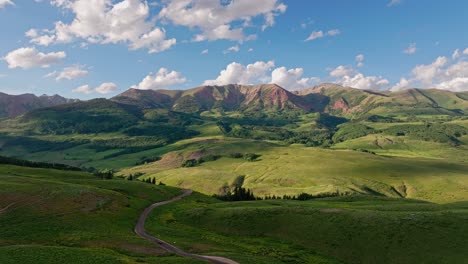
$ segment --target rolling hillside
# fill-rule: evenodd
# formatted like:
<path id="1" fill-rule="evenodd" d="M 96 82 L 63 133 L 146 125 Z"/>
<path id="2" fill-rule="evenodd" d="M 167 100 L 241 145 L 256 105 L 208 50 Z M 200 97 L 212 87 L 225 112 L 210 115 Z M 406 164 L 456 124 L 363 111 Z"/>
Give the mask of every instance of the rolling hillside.
<path id="1" fill-rule="evenodd" d="M 443 203 L 466 200 L 466 193 L 468 130 L 465 93 L 452 93 L 447 91 L 412 89 L 396 93 L 360 90 L 328 84 L 324 84 L 307 90 L 292 93 L 276 85 L 245 86 L 241 85 L 205 86 L 183 91 L 158 90 L 152 91 L 131 89 L 111 99 L 97 99 L 38 109 L 18 117 L 0 122 L 0 155 L 39 161 L 63 163 L 92 171 L 106 168 L 118 170 L 120 175 L 143 174 L 142 178 L 155 177 L 173 186 L 191 188 L 209 195 L 218 193 L 226 186 L 230 187 L 241 178 L 244 187 L 253 189 L 258 195 L 296 195 L 302 192 L 310 193 L 369 194 L 392 197 L 404 197 Z M 260 155 L 256 161 L 244 161 L 245 155 Z"/>
<path id="2" fill-rule="evenodd" d="M 143 209 L 154 202 L 168 199 L 179 194 L 179 190 L 171 187 L 151 185 L 140 182 L 117 179 L 102 180 L 91 174 L 82 172 L 28 167 L 0 164 L 0 263 L 134 263 L 143 261 L 147 263 L 191 263 L 184 259 L 172 256 L 133 233 L 133 227 Z"/>

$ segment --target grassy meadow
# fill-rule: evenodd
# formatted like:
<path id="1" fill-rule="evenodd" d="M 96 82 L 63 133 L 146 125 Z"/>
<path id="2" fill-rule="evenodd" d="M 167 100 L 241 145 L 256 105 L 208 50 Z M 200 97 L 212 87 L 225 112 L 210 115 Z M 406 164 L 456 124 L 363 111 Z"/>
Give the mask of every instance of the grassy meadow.
<path id="1" fill-rule="evenodd" d="M 305 147 L 301 145 L 284 146 L 273 142 L 215 138 L 198 140 L 189 140 L 182 150 L 168 153 L 160 161 L 120 171 L 125 176 L 137 172 L 145 173 L 144 178 L 154 178 L 169 185 L 193 189 L 210 195 L 219 193 L 223 186 L 231 186 L 242 177 L 242 187 L 253 189 L 256 195 L 294 195 L 303 192 L 314 194 L 330 192 L 373 194 L 384 196 L 412 198 L 441 203 L 468 200 L 468 163 L 438 159 L 382 156 L 360 151 L 326 149 Z M 194 167 L 180 167 L 181 161 L 206 155 L 222 155 L 219 159 L 206 162 Z M 259 158 L 253 162 L 242 159 L 229 157 L 229 153 L 239 153 L 259 153 Z"/>
<path id="2" fill-rule="evenodd" d="M 184 259 L 172 256 L 133 233 L 133 228 L 139 215 L 144 208 L 155 202 L 171 198 L 181 192 L 175 188 L 147 184 L 140 182 L 117 179 L 111 180 L 102 180 L 89 173 L 36 168 L 29 168 L 10 165 L 0 165 L 0 208 L 5 210 L 0 210 L 0 263 L 135 263 L 139 262 L 152 263 L 189 263 Z"/>
<path id="3" fill-rule="evenodd" d="M 221 202 L 196 193 L 183 201 L 170 205 L 152 213 L 148 227 L 151 232 L 189 251 L 205 254 L 217 254 L 229 257 L 241 263 L 464 263 L 468 258 L 468 246 L 466 242 L 468 238 L 468 206 L 467 202 L 440 205 L 407 199 L 398 199 L 369 196 L 356 196 L 300 201 L 275 200 L 247 202 Z"/>

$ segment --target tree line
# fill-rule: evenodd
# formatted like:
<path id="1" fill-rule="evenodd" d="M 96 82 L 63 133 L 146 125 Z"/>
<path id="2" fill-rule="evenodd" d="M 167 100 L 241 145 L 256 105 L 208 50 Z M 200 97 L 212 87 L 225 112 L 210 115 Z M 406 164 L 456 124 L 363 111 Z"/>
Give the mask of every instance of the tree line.
<path id="1" fill-rule="evenodd" d="M 285 195 L 281 196 L 271 195 L 267 195 L 262 197 L 256 196 L 252 190 L 241 187 L 236 187 L 231 191 L 229 191 L 222 195 L 213 195 L 214 198 L 224 201 L 230 201 L 228 202 L 237 201 L 243 201 L 266 200 L 293 200 L 304 201 L 308 200 L 340 196 L 349 195 L 348 193 L 332 192 L 323 193 L 315 194 L 301 193 L 297 195 Z"/>
<path id="2" fill-rule="evenodd" d="M 61 170 L 77 171 L 81 171 L 81 169 L 77 167 L 56 163 L 38 162 L 19 159 L 14 158 L 10 157 L 0 156 L 0 164 L 5 164 L 21 166 L 25 167 L 40 168 L 54 169 Z"/>

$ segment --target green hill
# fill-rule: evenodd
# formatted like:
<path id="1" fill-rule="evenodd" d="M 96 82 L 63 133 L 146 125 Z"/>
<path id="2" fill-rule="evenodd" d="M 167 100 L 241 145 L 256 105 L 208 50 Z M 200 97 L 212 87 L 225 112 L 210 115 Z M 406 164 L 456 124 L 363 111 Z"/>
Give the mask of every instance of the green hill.
<path id="1" fill-rule="evenodd" d="M 157 201 L 165 200 L 177 195 L 180 191 L 174 188 L 118 179 L 102 180 L 91 174 L 74 171 L 21 167 L 13 165 L 0 165 L 0 263 L 134 263 L 142 261 L 148 263 L 188 263 L 182 259 L 169 255 L 133 233 L 133 228 L 139 215 L 144 208 Z"/>
<path id="2" fill-rule="evenodd" d="M 123 170 L 119 173 L 126 175 L 139 172 L 145 173 L 145 177 L 154 177 L 170 185 L 185 188 L 190 188 L 210 195 L 222 192 L 227 188 L 232 188 L 238 185 L 251 189 L 258 195 L 296 195 L 303 192 L 311 194 L 329 193 L 356 194 L 371 194 L 390 197 L 405 197 L 443 203 L 468 200 L 468 165 L 463 160 L 459 162 L 441 159 L 393 157 L 380 156 L 367 152 L 344 150 L 333 150 L 305 147 L 301 145 L 283 146 L 276 143 L 235 139 L 207 138 L 200 140 L 189 140 L 177 149 L 162 156 L 160 161 Z M 207 160 L 198 165 L 187 167 L 183 163 L 188 160 Z M 249 161 L 241 156 L 247 153 L 254 153 L 260 156 L 254 161 Z M 457 152 L 461 154 L 466 152 L 466 148 Z"/>
<path id="3" fill-rule="evenodd" d="M 215 253 L 229 257 L 242 263 L 393 263 L 464 263 L 468 258 L 468 226 L 466 221 L 468 210 L 467 202 L 443 205 L 437 205 L 405 199 L 393 199 L 362 196 L 304 201 L 288 201 L 280 200 L 224 203 L 198 196 L 193 196 L 182 202 L 170 205 L 152 214 L 154 221 L 147 226 L 151 232 L 160 234 L 162 238 L 172 241 L 185 249 L 206 254 Z"/>
<path id="4" fill-rule="evenodd" d="M 223 202 L 199 193 L 153 211 L 147 220 L 146 227 L 149 233 L 191 253 L 223 256 L 242 263 L 412 263 L 463 263 L 468 256 L 466 243 L 468 208 L 466 202 L 439 205 L 415 200 L 363 195 L 299 201 L 278 200 L 239 202 Z M 155 202 L 169 199 L 179 194 L 180 190 L 170 187 L 120 179 L 103 180 L 91 174 L 76 171 L 26 167 L 1 164 L 0 170 L 0 262 L 9 264 L 26 263 L 201 263 L 194 260 L 171 255 L 133 233 L 133 228 L 139 215 L 146 207 Z"/>

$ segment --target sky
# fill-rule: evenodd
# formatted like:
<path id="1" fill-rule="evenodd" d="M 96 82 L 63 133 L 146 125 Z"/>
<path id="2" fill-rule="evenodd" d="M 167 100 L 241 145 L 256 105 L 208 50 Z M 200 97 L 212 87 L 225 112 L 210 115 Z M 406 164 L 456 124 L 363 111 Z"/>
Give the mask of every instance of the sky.
<path id="1" fill-rule="evenodd" d="M 0 92 L 12 94 L 30 93 L 39 94 L 59 94 L 66 97 L 83 99 L 114 96 L 130 88 L 147 89 L 185 89 L 206 85 L 275 83 L 289 90 L 305 89 L 324 82 L 330 82 L 360 89 L 372 89 L 397 91 L 414 87 L 443 89 L 454 91 L 468 91 L 468 1 L 460 0 L 320 0 L 308 1 L 286 0 L 68 0 L 0 0 Z"/>

